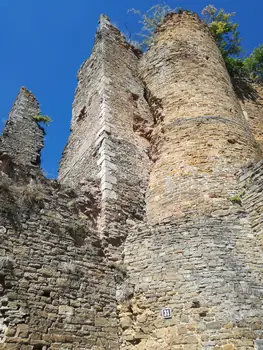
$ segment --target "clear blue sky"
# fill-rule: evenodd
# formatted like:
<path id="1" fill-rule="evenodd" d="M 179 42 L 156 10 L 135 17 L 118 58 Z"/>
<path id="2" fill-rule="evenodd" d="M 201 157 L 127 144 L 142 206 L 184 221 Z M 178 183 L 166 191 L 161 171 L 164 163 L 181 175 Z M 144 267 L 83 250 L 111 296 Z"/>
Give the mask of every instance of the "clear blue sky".
<path id="1" fill-rule="evenodd" d="M 47 131 L 44 150 L 42 154 L 42 167 L 49 177 L 56 177 L 59 159 L 68 137 L 71 115 L 71 110 L 76 82 L 76 74 L 81 64 L 90 54 L 92 47 L 98 19 L 101 13 L 105 13 L 123 31 L 134 33 L 139 30 L 137 22 L 138 18 L 132 14 L 127 14 L 127 9 L 134 7 L 143 11 L 156 4 L 159 0 L 0 0 L 0 46 L 1 50 L 0 61 L 0 131 L 1 131 L 13 102 L 21 86 L 25 86 L 32 91 L 40 102 L 42 113 L 51 116 L 54 121 Z M 173 7 L 177 6 L 190 9 L 199 13 L 206 5 L 211 4 L 221 7 L 230 12 L 236 11 L 236 19 L 239 23 L 245 49 L 248 53 L 256 46 L 263 43 L 263 29 L 262 25 L 263 7 L 262 0 L 202 0 L 170 0 L 166 1 Z"/>

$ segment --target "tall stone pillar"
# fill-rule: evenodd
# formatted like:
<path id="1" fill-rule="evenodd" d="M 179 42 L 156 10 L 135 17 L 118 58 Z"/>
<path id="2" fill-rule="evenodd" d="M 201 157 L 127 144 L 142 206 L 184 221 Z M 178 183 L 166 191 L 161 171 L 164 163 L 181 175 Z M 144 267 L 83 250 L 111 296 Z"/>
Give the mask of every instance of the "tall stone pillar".
<path id="1" fill-rule="evenodd" d="M 27 166 L 38 165 L 40 164 L 40 153 L 43 146 L 44 131 L 32 117 L 36 116 L 40 114 L 39 104 L 33 94 L 24 87 L 22 87 L 17 97 L 11 110 L 2 135 L 0 139 L 0 152 L 9 156 L 16 162 Z"/>
<path id="2" fill-rule="evenodd" d="M 73 106 L 73 115 L 71 127 L 71 134 L 60 165 L 59 180 L 74 187 L 86 181 L 99 182 L 102 199 L 101 204 L 101 212 L 98 223 L 100 232 L 107 232 L 107 241 L 110 246 L 119 246 L 126 236 L 125 229 L 127 219 L 142 220 L 144 213 L 144 195 L 146 191 L 150 162 L 147 152 L 150 146 L 149 137 L 153 120 L 147 103 L 144 97 L 144 87 L 139 77 L 138 70 L 138 57 L 141 53 L 126 42 L 122 34 L 112 25 L 107 17 L 103 15 L 101 17 L 93 51 L 91 57 L 82 66 L 78 74 L 78 85 Z"/>
<path id="3" fill-rule="evenodd" d="M 259 156 L 259 150 L 235 95 L 233 88 L 222 57 L 215 42 L 204 23 L 195 15 L 183 13 L 170 15 L 158 30 L 154 43 L 149 49 L 141 61 L 141 75 L 152 95 L 162 108 L 162 118 L 157 119 L 157 126 L 154 133 L 155 153 L 156 161 L 151 172 L 147 198 L 147 209 L 149 221 L 157 222 L 169 217 L 180 217 L 190 214 L 209 214 L 220 207 L 233 190 L 233 179 L 236 169 Z"/>

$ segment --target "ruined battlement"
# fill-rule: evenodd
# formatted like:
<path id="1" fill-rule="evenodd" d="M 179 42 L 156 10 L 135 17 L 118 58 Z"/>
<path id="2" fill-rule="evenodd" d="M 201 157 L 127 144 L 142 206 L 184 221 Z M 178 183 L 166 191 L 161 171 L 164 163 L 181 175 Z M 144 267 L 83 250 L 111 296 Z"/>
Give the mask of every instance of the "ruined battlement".
<path id="1" fill-rule="evenodd" d="M 44 131 L 32 117 L 39 115 L 40 113 L 39 105 L 36 99 L 32 93 L 24 87 L 22 87 L 18 95 L 10 112 L 8 120 L 4 129 L 2 137 L 0 139 L 0 154 L 8 154 L 16 162 L 29 166 L 36 165 L 40 165 L 40 152 L 43 147 Z"/>
<path id="2" fill-rule="evenodd" d="M 263 176 L 262 153 L 263 124 L 262 115 L 262 88 L 255 86 L 247 87 L 235 85 L 229 76 L 219 50 L 207 27 L 194 13 L 180 12 L 168 15 L 156 31 L 153 42 L 145 53 L 140 52 L 127 42 L 122 34 L 105 15 L 101 16 L 91 56 L 81 66 L 74 98 L 70 136 L 60 163 L 58 182 L 45 179 L 41 173 L 32 171 L 39 168 L 40 151 L 43 145 L 43 131 L 32 117 L 40 113 L 37 101 L 31 93 L 22 88 L 11 111 L 0 141 L 0 331 L 0 349 L 47 350 L 67 349 L 86 350 L 236 350 L 262 349 L 263 343 L 262 302 L 262 185 Z M 170 312 L 164 318 L 161 312 L 164 308 Z"/>

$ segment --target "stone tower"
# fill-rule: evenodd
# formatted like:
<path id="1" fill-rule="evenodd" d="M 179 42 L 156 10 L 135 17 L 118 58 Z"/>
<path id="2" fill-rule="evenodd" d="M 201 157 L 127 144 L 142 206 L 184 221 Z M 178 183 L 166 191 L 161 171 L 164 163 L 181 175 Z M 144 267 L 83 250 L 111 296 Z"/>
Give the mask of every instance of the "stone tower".
<path id="1" fill-rule="evenodd" d="M 170 14 L 158 29 L 152 45 L 142 57 L 129 45 L 105 17 L 101 18 L 99 30 L 91 58 L 81 67 L 73 111 L 72 132 L 61 163 L 60 180 L 65 183 L 78 181 L 88 175 L 99 180 L 102 193 L 103 234 L 109 244 L 104 246 L 107 252 L 115 252 L 114 244 L 118 245 L 127 274 L 124 282 L 117 286 L 121 335 L 120 349 L 252 349 L 262 336 L 260 304 L 261 257 L 256 236 L 253 232 L 251 219 L 245 209 L 245 199 L 242 208 L 236 202 L 244 193 L 244 183 L 240 183 L 237 173 L 245 166 L 261 159 L 262 155 L 245 114 L 235 93 L 220 52 L 206 25 L 195 15 L 183 12 L 178 14 Z M 172 316 L 169 320 L 161 318 L 160 313 L 163 308 L 172 309 Z M 85 156 L 75 156 L 85 150 Z"/>
<path id="2" fill-rule="evenodd" d="M 99 181 L 102 198 L 101 205 L 102 209 L 98 224 L 102 235 L 105 239 L 105 249 L 113 250 L 122 243 L 126 236 L 126 220 L 133 219 L 142 220 L 144 215 L 144 195 L 146 190 L 150 162 L 147 152 L 150 146 L 149 139 L 153 120 L 149 106 L 144 97 L 144 86 L 138 74 L 138 57 L 140 53 L 126 42 L 122 34 L 110 23 L 108 17 L 101 16 L 93 51 L 89 60 L 85 61 L 78 73 L 78 85 L 73 106 L 72 131 L 60 165 L 59 179 L 63 184 L 76 185 L 86 181 Z"/>
<path id="3" fill-rule="evenodd" d="M 153 222 L 157 222 L 169 217 L 182 217 L 189 214 L 201 216 L 210 214 L 214 211 L 223 208 L 225 200 L 235 189 L 235 172 L 243 165 L 260 157 L 258 146 L 246 120 L 234 91 L 222 57 L 207 27 L 197 16 L 190 16 L 185 13 L 177 16 L 171 15 L 159 29 L 155 39 L 156 43 L 148 50 L 141 61 L 140 70 L 142 78 L 154 97 L 160 101 L 161 105 L 163 118 L 158 120 L 154 132 L 153 144 L 156 144 L 156 161 L 152 168 L 146 198 L 148 219 Z"/>
<path id="4" fill-rule="evenodd" d="M 262 278 L 262 249 L 263 245 L 262 222 L 263 202 L 261 198 L 263 173 L 262 138 L 261 90 L 253 97 L 241 88 L 233 85 L 216 44 L 205 24 L 194 14 L 181 12 L 168 15 L 156 31 L 153 42 L 144 55 L 129 44 L 105 15 L 101 16 L 92 54 L 80 68 L 74 102 L 70 136 L 60 164 L 59 184 L 40 176 L 17 183 L 0 164 L 0 241 L 4 242 L 0 247 L 0 349 L 47 350 L 67 349 L 92 350 L 241 350 L 263 349 Z M 41 131 L 31 116 L 38 113 L 38 106 L 31 94 L 22 89 L 9 118 L 0 146 L 2 154 L 11 156 L 14 170 L 37 165 L 42 144 Z M 28 139 L 19 145 L 29 127 Z"/>

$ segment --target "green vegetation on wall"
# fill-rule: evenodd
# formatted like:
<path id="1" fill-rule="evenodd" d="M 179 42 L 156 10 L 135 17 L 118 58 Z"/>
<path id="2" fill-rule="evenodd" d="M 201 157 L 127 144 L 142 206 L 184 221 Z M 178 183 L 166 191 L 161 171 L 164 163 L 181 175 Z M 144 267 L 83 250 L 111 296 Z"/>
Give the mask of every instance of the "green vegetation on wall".
<path id="1" fill-rule="evenodd" d="M 263 82 L 263 44 L 256 48 L 255 48 L 251 55 L 243 59 L 241 57 L 242 51 L 242 40 L 240 36 L 239 27 L 238 23 L 234 22 L 233 19 L 236 13 L 228 13 L 222 9 L 218 9 L 211 5 L 207 5 L 203 10 L 201 14 L 201 18 L 208 26 L 221 52 L 226 64 L 228 70 L 231 77 L 253 82 Z M 142 50 L 146 50 L 151 43 L 153 42 L 154 38 L 153 36 L 157 28 L 163 21 L 167 14 L 172 13 L 179 13 L 183 11 L 181 8 L 172 8 L 163 2 L 152 7 L 144 13 L 133 8 L 128 11 L 140 16 L 141 31 L 137 34 L 141 39 L 138 45 Z M 183 10 L 190 12 L 189 10 Z"/>
<path id="2" fill-rule="evenodd" d="M 149 45 L 153 42 L 153 36 L 159 24 L 161 24 L 168 13 L 172 13 L 178 10 L 172 8 L 166 4 L 158 4 L 153 6 L 144 13 L 139 10 L 133 8 L 128 10 L 128 12 L 132 12 L 140 17 L 139 23 L 140 23 L 142 27 L 140 33 L 136 34 L 143 39 L 138 43 L 138 47 L 143 50 L 147 49 Z"/>
<path id="3" fill-rule="evenodd" d="M 53 122 L 52 121 L 52 120 L 49 116 L 43 115 L 35 115 L 37 116 L 33 116 L 33 119 L 37 122 L 41 122 L 45 124 L 47 126 L 49 126 L 49 123 Z"/>

